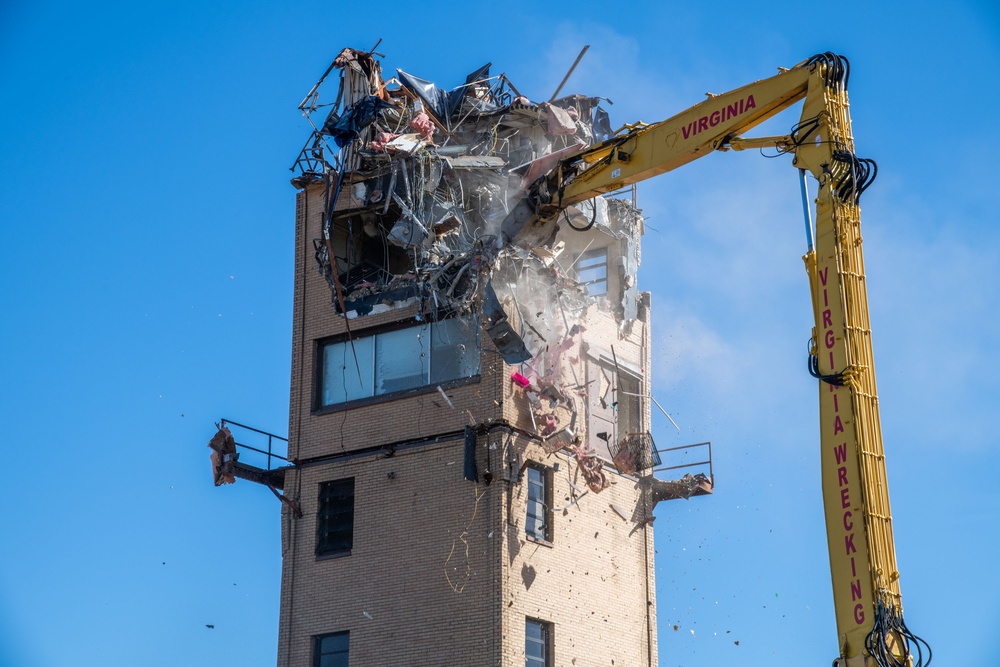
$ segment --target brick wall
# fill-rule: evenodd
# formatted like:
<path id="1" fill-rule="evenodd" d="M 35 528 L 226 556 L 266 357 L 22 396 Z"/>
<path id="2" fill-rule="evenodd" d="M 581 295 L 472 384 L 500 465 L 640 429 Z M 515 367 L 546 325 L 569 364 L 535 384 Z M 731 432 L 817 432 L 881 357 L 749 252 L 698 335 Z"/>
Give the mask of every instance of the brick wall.
<path id="1" fill-rule="evenodd" d="M 346 332 L 344 322 L 331 305 L 331 289 L 317 271 L 312 240 L 321 236 L 321 188 L 297 195 L 296 252 L 289 455 L 304 464 L 286 475 L 285 493 L 300 505 L 302 517 L 296 519 L 286 507 L 281 518 L 283 558 L 278 667 L 312 666 L 312 636 L 349 630 L 351 665 L 522 665 L 525 616 L 554 623 L 554 666 L 657 665 L 652 530 L 635 519 L 645 516 L 634 480 L 608 470 L 609 486 L 598 494 L 590 492 L 572 507 L 552 514 L 553 538 L 549 546 L 530 541 L 525 537 L 526 487 L 510 460 L 532 460 L 553 468 L 553 506 L 567 506 L 573 493 L 587 488 L 572 458 L 563 453 L 548 455 L 530 439 L 500 430 L 478 439 L 478 467 L 495 475 L 490 485 L 463 479 L 464 439 L 420 440 L 463 430 L 464 426 L 502 419 L 522 428 L 531 428 L 522 393 L 511 384 L 509 369 L 483 335 L 480 380 L 448 389 L 450 407 L 436 390 L 324 414 L 314 411 L 316 341 Z M 643 371 L 642 393 L 648 393 L 649 343 L 647 296 L 635 326 L 624 336 L 609 312 L 595 308 L 588 311 L 583 341 L 568 355 L 584 374 L 587 354 L 599 356 L 613 347 L 620 362 Z M 348 477 L 355 478 L 354 546 L 349 556 L 318 560 L 315 553 L 319 484 Z M 354 336 L 417 313 L 412 307 L 350 320 Z M 643 400 L 643 427 L 649 428 L 649 401 Z M 393 442 L 400 448 L 377 450 Z"/>

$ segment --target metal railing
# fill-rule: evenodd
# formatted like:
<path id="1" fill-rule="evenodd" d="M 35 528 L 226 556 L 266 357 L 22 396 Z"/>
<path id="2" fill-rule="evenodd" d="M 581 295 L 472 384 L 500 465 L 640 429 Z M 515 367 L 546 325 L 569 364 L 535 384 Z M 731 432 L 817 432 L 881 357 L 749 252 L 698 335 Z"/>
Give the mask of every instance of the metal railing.
<path id="1" fill-rule="evenodd" d="M 220 423 L 222 427 L 233 426 L 267 437 L 267 446 L 266 450 L 236 441 L 235 443 L 238 449 L 243 449 L 252 451 L 266 456 L 266 471 L 272 471 L 272 458 L 278 459 L 286 464 L 288 463 L 287 453 L 288 451 L 288 439 L 265 431 L 223 418 Z M 284 449 L 285 455 L 274 452 L 274 440 L 284 443 Z"/>
<path id="2" fill-rule="evenodd" d="M 714 484 L 714 473 L 712 459 L 712 442 L 706 442 L 698 443 L 663 449 L 657 449 L 656 451 L 662 454 L 670 452 L 688 451 L 701 447 L 707 447 L 708 456 L 707 460 L 685 463 L 677 465 L 659 467 L 654 469 L 653 472 L 658 472 L 696 467 L 699 466 L 708 466 L 709 478 Z"/>

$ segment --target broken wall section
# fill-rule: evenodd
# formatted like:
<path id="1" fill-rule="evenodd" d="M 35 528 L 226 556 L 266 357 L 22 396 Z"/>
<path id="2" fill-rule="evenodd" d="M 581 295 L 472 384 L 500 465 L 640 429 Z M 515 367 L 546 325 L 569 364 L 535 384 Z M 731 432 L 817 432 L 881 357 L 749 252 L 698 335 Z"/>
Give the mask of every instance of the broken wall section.
<path id="1" fill-rule="evenodd" d="M 329 68 L 341 71 L 337 96 L 324 122 L 314 124 L 314 133 L 294 165 L 301 173 L 292 180 L 298 188 L 317 182 L 324 188 L 323 233 L 313 241 L 319 270 L 331 285 L 334 307 L 350 316 L 364 316 L 418 295 L 441 313 L 477 313 L 489 299 L 487 287 L 494 269 L 526 249 L 551 246 L 553 239 L 515 246 L 501 231 L 501 223 L 527 195 L 530 185 L 556 167 L 560 159 L 612 135 L 607 113 L 600 107 L 601 98 L 571 95 L 544 104 L 531 103 L 503 74 L 491 76 L 489 63 L 469 73 L 464 84 L 449 91 L 400 69 L 395 78 L 384 81 L 376 54 L 344 49 Z M 299 107 L 310 118 L 319 108 L 319 90 L 326 74 Z M 635 318 L 634 289 L 625 299 L 619 313 L 623 323 Z M 605 203 L 599 200 L 599 226 L 610 229 Z M 632 277 L 638 261 L 629 262 L 620 278 Z M 630 257 L 637 257 L 637 248 L 630 248 Z M 630 232 L 642 234 L 634 225 Z"/>
<path id="2" fill-rule="evenodd" d="M 507 385 L 508 418 L 519 427 L 549 437 L 568 428 L 573 434 L 563 446 L 577 447 L 611 463 L 622 439 L 629 434 L 649 434 L 650 383 L 648 295 L 639 294 L 633 276 L 627 273 L 640 262 L 638 233 L 642 228 L 641 212 L 627 199 L 597 198 L 594 204 L 570 211 L 570 215 L 584 219 L 589 229 L 582 233 L 568 228 L 577 222 L 562 224 L 551 247 L 522 251 L 523 262 L 502 264 L 492 280 L 511 320 L 532 356 L 511 369 L 523 379 L 514 379 Z M 642 470 L 634 465 L 625 467 L 631 474 Z"/>

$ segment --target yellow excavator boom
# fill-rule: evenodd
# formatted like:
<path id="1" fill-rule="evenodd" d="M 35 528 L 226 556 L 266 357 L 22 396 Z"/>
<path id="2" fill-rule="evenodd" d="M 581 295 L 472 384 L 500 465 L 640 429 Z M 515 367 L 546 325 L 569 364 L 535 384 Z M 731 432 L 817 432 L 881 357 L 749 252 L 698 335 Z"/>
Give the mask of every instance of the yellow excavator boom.
<path id="1" fill-rule="evenodd" d="M 842 667 L 926 665 L 930 662 L 929 646 L 907 630 L 903 620 L 878 408 L 862 249 L 859 198 L 876 174 L 874 162 L 855 156 L 847 94 L 849 65 L 843 56 L 820 54 L 778 74 L 706 100 L 666 120 L 651 125 L 636 124 L 599 145 L 587 147 L 561 160 L 554 169 L 531 185 L 529 196 L 509 214 L 501 229 L 508 239 L 530 241 L 550 236 L 560 215 L 568 206 L 678 168 L 713 151 L 768 147 L 791 154 L 803 177 L 803 195 L 806 171 L 817 180 L 815 231 L 806 201 L 808 246 L 804 260 L 810 283 L 815 322 L 809 368 L 818 381 L 822 486 L 838 636 L 839 663 Z M 800 119 L 787 136 L 747 139 L 739 135 L 801 100 L 803 104 Z"/>

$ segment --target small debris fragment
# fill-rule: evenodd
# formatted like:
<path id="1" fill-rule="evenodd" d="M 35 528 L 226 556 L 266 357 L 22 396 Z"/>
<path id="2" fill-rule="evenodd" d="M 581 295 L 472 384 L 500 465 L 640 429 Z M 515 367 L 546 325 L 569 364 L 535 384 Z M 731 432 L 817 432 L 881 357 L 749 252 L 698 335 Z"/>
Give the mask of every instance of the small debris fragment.
<path id="1" fill-rule="evenodd" d="M 451 409 L 455 410 L 455 406 L 442 388 L 438 384 L 437 389 L 448 405 Z"/>

